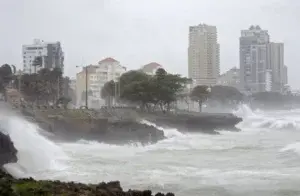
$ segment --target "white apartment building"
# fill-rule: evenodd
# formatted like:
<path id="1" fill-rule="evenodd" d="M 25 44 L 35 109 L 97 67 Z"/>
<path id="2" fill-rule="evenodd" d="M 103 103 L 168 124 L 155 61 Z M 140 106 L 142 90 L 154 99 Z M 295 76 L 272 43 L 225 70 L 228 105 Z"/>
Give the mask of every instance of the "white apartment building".
<path id="1" fill-rule="evenodd" d="M 271 77 L 272 83 L 272 91 L 277 92 L 282 92 L 285 84 L 284 79 L 285 75 L 284 64 L 284 44 L 282 43 L 278 43 L 270 42 L 268 45 L 268 69 L 272 70 L 272 79 Z"/>
<path id="2" fill-rule="evenodd" d="M 217 84 L 219 85 L 235 87 L 236 89 L 240 89 L 240 70 L 238 68 L 234 67 L 223 74 L 222 73 L 218 79 Z"/>
<path id="3" fill-rule="evenodd" d="M 284 80 L 285 75 L 284 70 L 284 43 L 278 43 L 270 42 L 270 38 L 269 34 L 267 30 L 263 30 L 258 26 L 252 26 L 247 30 L 242 30 L 240 40 L 240 75 L 242 91 L 246 93 L 251 93 L 269 91 L 282 92 L 284 87 Z"/>
<path id="4" fill-rule="evenodd" d="M 118 81 L 119 77 L 124 73 L 126 72 L 126 68 L 122 66 L 121 66 L 120 62 L 112 58 L 106 58 L 106 59 L 99 61 L 97 65 L 91 65 L 89 70 L 88 68 L 88 90 L 89 94 L 88 99 L 88 106 L 91 108 L 99 108 L 104 105 L 105 105 L 105 101 L 101 97 L 101 91 L 105 83 L 112 80 L 114 81 Z M 77 74 L 77 87 L 76 92 L 77 90 L 77 96 L 81 96 L 85 90 L 85 86 L 86 82 L 85 77 L 85 70 L 83 70 L 83 71 Z M 85 99 L 78 99 L 77 97 L 78 102 L 76 103 L 79 105 L 84 105 Z"/>
<path id="5" fill-rule="evenodd" d="M 204 24 L 200 24 L 197 26 L 189 26 L 189 36 L 188 59 L 188 77 L 196 81 L 196 85 L 209 85 L 207 86 L 215 85 L 219 76 L 220 70 L 220 47 L 218 43 L 217 30 L 216 26 L 211 26 Z"/>
<path id="6" fill-rule="evenodd" d="M 23 62 L 23 73 L 31 74 L 33 73 L 37 73 L 40 69 L 45 68 L 52 69 L 56 67 L 61 68 L 62 71 L 64 71 L 64 53 L 61 46 L 60 42 L 44 42 L 43 40 L 35 39 L 33 43 L 34 44 L 24 45 L 22 46 Z M 34 66 L 33 63 L 36 57 L 40 57 L 42 61 L 40 66 Z"/>
<path id="7" fill-rule="evenodd" d="M 267 46 L 269 42 L 269 35 L 267 30 L 263 30 L 258 26 L 251 26 L 249 29 L 241 31 L 240 44 L 240 74 L 241 90 L 245 93 L 250 93 L 261 92 L 266 91 L 268 87 L 266 85 L 266 80 L 268 65 Z"/>

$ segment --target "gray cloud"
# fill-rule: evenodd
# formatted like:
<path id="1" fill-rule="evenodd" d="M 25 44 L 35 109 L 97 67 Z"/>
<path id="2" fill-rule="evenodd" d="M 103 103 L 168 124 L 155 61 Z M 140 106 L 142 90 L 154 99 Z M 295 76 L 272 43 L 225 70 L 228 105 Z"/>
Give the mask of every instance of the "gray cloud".
<path id="1" fill-rule="evenodd" d="M 300 87 L 297 80 L 299 69 L 300 57 L 297 53 L 300 46 L 299 40 L 300 30 L 297 21 L 300 17 L 299 11 L 300 5 L 299 0 L 254 0 L 250 1 L 244 0 L 163 0 L 45 0 L 0 0 L 0 23 L 1 27 L 0 46 L 0 63 L 13 63 L 21 67 L 21 45 L 25 43 L 31 43 L 33 38 L 39 38 L 49 41 L 61 40 L 66 56 L 66 73 L 73 76 L 76 72 L 75 65 L 95 63 L 105 57 L 112 56 L 129 68 L 136 68 L 149 62 L 155 61 L 165 66 L 167 70 L 187 75 L 187 56 L 188 26 L 198 24 L 202 22 L 217 26 L 219 35 L 219 41 L 221 45 L 221 70 L 224 71 L 234 66 L 238 66 L 239 59 L 238 39 L 241 29 L 246 29 L 252 24 L 258 24 L 263 28 L 269 30 L 272 41 L 285 42 L 286 56 L 286 63 L 289 68 L 290 84 L 296 88 Z"/>

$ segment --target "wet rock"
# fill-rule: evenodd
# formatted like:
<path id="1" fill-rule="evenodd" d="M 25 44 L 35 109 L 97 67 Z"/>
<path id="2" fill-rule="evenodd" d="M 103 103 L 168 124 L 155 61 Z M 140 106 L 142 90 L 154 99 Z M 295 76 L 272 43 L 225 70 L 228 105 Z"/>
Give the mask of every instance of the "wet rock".
<path id="1" fill-rule="evenodd" d="M 199 113 L 195 112 L 177 113 L 167 113 L 155 112 L 153 113 L 141 113 L 141 116 L 145 119 L 158 125 L 159 126 L 166 127 L 175 128 L 181 131 L 196 132 L 200 132 L 212 134 L 218 134 L 217 130 L 222 130 L 237 131 L 239 130 L 235 127 L 242 119 L 230 113 Z"/>
<path id="2" fill-rule="evenodd" d="M 9 163 L 13 163 L 17 161 L 17 155 L 16 157 L 17 151 L 15 147 L 14 147 L 13 143 L 10 138 L 9 135 L 3 134 L 1 131 L 0 134 L 0 167 L 1 167 L 5 164 Z"/>

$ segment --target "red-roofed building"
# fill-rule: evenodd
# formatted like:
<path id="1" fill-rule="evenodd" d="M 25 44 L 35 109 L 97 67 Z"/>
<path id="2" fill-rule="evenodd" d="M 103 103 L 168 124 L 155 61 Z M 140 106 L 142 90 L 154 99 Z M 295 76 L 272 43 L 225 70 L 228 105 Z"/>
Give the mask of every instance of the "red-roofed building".
<path id="1" fill-rule="evenodd" d="M 143 66 L 142 67 L 140 70 L 145 73 L 150 75 L 154 75 L 156 73 L 157 69 L 162 68 L 163 68 L 162 65 L 159 64 L 155 62 L 152 62 Z"/>
<path id="2" fill-rule="evenodd" d="M 113 58 L 109 57 L 107 58 L 106 58 L 98 62 L 98 64 L 107 63 L 121 63 Z"/>
<path id="3" fill-rule="evenodd" d="M 119 77 L 125 72 L 126 72 L 126 68 L 121 65 L 119 61 L 118 61 L 113 58 L 109 57 L 99 61 L 97 65 L 92 65 L 92 67 L 91 72 L 89 68 L 88 70 L 89 74 L 88 75 L 88 92 L 91 92 L 88 98 L 88 102 L 89 108 L 99 108 L 104 105 L 105 105 L 105 101 L 101 97 L 101 90 L 106 82 L 113 80 L 114 81 L 118 81 Z M 84 93 L 85 89 L 85 73 L 82 78 L 77 78 L 77 84 L 81 83 L 80 84 L 81 88 L 76 90 L 79 97 L 77 104 L 79 105 L 83 105 L 85 100 L 85 97 L 81 97 L 83 91 Z"/>

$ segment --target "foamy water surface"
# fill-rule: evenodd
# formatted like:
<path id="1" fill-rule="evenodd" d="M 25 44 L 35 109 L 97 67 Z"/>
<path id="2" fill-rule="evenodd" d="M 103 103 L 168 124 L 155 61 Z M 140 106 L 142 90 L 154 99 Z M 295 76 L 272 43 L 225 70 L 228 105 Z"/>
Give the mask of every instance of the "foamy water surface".
<path id="1" fill-rule="evenodd" d="M 176 129 L 164 130 L 167 139 L 152 145 L 144 146 L 137 144 L 131 144 L 120 146 L 105 144 L 94 141 L 86 141 L 82 140 L 75 143 L 56 143 L 47 139 L 38 127 L 19 117 L 5 113 L 0 115 L 0 129 L 10 135 L 18 151 L 18 163 L 5 165 L 11 173 L 20 177 L 32 176 L 38 179 L 55 179 L 69 181 L 78 181 L 88 183 L 95 183 L 103 181 L 120 180 L 122 185 L 126 189 L 150 189 L 154 191 L 173 192 L 180 196 L 229 196 L 233 195 L 256 196 L 300 196 L 300 110 L 268 112 L 258 110 L 253 111 L 243 104 L 235 113 L 245 119 L 238 125 L 243 131 L 237 132 L 220 131 L 221 135 L 183 134 Z"/>

